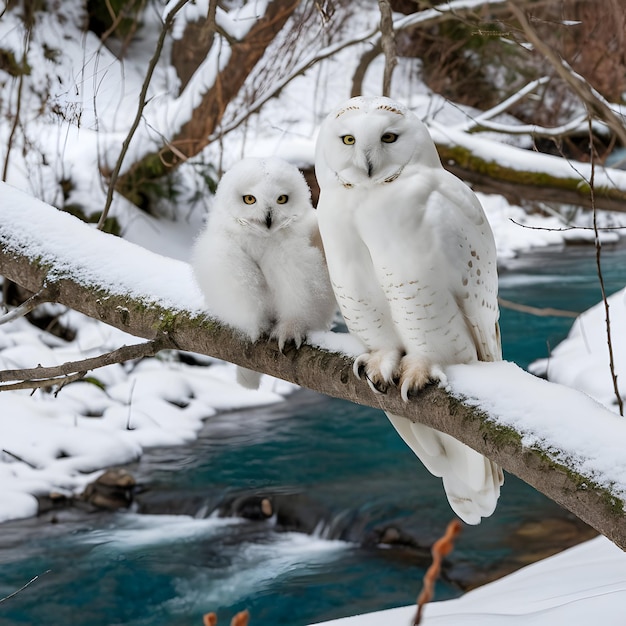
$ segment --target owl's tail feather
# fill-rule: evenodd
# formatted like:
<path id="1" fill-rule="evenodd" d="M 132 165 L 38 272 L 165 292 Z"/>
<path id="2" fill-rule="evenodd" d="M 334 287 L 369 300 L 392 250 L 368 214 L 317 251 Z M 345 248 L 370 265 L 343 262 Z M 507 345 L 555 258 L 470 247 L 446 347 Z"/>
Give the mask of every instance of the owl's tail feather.
<path id="1" fill-rule="evenodd" d="M 236 379 L 239 384 L 248 389 L 255 390 L 259 388 L 261 378 L 262 374 L 256 371 L 237 366 L 236 369 Z"/>
<path id="2" fill-rule="evenodd" d="M 450 506 L 459 517 L 468 524 L 479 524 L 482 517 L 490 516 L 495 510 L 504 479 L 502 469 L 493 462 L 461 442 L 446 434 L 424 425 L 411 422 L 405 418 L 387 413 L 389 420 L 405 442 L 433 475 L 441 477 Z"/>

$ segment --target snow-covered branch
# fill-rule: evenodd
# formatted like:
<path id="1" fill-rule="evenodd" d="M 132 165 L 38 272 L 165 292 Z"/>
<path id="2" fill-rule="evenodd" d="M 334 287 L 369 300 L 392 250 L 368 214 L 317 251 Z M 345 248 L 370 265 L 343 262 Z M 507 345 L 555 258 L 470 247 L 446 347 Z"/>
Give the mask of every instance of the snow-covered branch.
<path id="1" fill-rule="evenodd" d="M 467 443 L 562 505 L 620 546 L 626 549 L 626 463 L 616 463 L 626 448 L 626 422 L 577 391 L 536 378 L 507 362 L 454 366 L 447 369 L 449 388 L 430 387 L 406 404 L 394 388 L 383 396 L 374 394 L 367 384 L 352 375 L 352 357 L 332 350 L 334 333 L 325 333 L 318 341 L 324 348 L 307 345 L 281 352 L 274 341 L 251 344 L 203 315 L 201 296 L 187 264 L 162 257 L 118 238 L 95 230 L 82 222 L 8 186 L 0 184 L 0 273 L 35 293 L 45 284 L 55 284 L 57 302 L 149 341 L 161 336 L 178 349 L 209 355 L 288 380 L 322 393 L 378 408 L 433 426 Z"/>
<path id="2" fill-rule="evenodd" d="M 428 126 L 444 166 L 462 179 L 472 183 L 477 190 L 533 200 L 579 205 L 590 209 L 592 203 L 590 192 L 591 167 L 589 163 L 577 162 L 492 141 L 465 132 L 461 129 L 430 121 Z M 626 211 L 626 171 L 596 166 L 595 171 L 595 208 L 616 211 Z"/>

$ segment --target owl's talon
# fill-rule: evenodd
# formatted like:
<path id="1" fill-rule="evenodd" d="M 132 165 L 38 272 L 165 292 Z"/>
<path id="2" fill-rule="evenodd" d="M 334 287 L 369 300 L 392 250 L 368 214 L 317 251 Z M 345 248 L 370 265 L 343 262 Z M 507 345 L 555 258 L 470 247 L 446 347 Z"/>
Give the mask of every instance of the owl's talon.
<path id="1" fill-rule="evenodd" d="M 401 397 L 404 402 L 408 402 L 409 400 L 409 394 L 411 390 L 411 383 L 408 379 L 403 381 L 401 385 L 400 390 Z"/>
<path id="2" fill-rule="evenodd" d="M 386 395 L 388 390 L 388 385 L 383 382 L 379 382 L 373 381 L 366 373 L 365 377 L 368 384 L 370 388 L 375 394 L 380 395 Z"/>
<path id="3" fill-rule="evenodd" d="M 358 356 L 354 361 L 353 366 L 353 374 L 360 380 L 362 380 L 364 375 L 366 375 L 366 368 L 367 354 Z"/>

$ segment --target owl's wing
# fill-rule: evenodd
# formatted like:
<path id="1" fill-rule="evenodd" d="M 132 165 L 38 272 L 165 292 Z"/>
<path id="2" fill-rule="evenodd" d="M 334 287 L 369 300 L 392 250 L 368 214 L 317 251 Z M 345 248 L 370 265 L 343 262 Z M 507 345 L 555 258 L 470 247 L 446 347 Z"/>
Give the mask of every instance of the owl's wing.
<path id="1" fill-rule="evenodd" d="M 427 207 L 426 218 L 432 225 L 436 238 L 441 244 L 441 252 L 444 257 L 450 278 L 450 290 L 464 316 L 477 351 L 478 360 L 485 361 L 501 360 L 502 354 L 498 322 L 499 314 L 497 299 L 498 287 L 496 246 L 490 226 L 478 198 L 462 181 L 442 168 L 437 176 L 439 183 Z M 437 214 L 444 216 L 443 221 Z"/>

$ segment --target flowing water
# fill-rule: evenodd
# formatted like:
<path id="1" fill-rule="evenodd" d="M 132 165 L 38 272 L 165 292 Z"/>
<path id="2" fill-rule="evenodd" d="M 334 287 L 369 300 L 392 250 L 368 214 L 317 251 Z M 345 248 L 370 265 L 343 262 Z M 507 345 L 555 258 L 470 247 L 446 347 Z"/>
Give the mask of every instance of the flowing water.
<path id="1" fill-rule="evenodd" d="M 394 432 L 383 413 L 302 390 L 277 406 L 221 414 L 208 420 L 200 438 L 188 446 L 152 450 L 131 470 L 141 484 L 134 513 L 86 513 L 72 509 L 42 518 L 0 525 L 0 599 L 37 577 L 27 588 L 0 603 L 0 624 L 58 624 L 82 626 L 145 625 L 156 626 L 201 625 L 204 612 L 217 611 L 220 624 L 228 624 L 234 612 L 249 608 L 254 626 L 303 625 L 335 617 L 411 603 L 417 595 L 428 560 L 428 547 L 452 517 L 438 480 L 428 474 Z M 437 585 L 437 599 L 456 597 L 466 588 L 536 558 L 555 536 L 577 529 L 576 522 L 555 504 L 508 474 L 496 514 L 477 527 L 465 527 Z M 591 248 L 539 251 L 512 261 L 501 275 L 501 297 L 528 305 L 581 311 L 599 301 L 594 252 Z M 572 319 L 532 316 L 503 308 L 502 331 L 505 357 L 523 366 L 543 356 L 567 334 Z M 603 251 L 606 292 L 611 293 L 626 285 L 626 248 L 618 247 Z M 264 521 L 228 516 L 235 510 L 257 518 L 264 497 L 278 514 Z M 392 545 L 379 545 L 385 528 L 401 539 Z"/>

